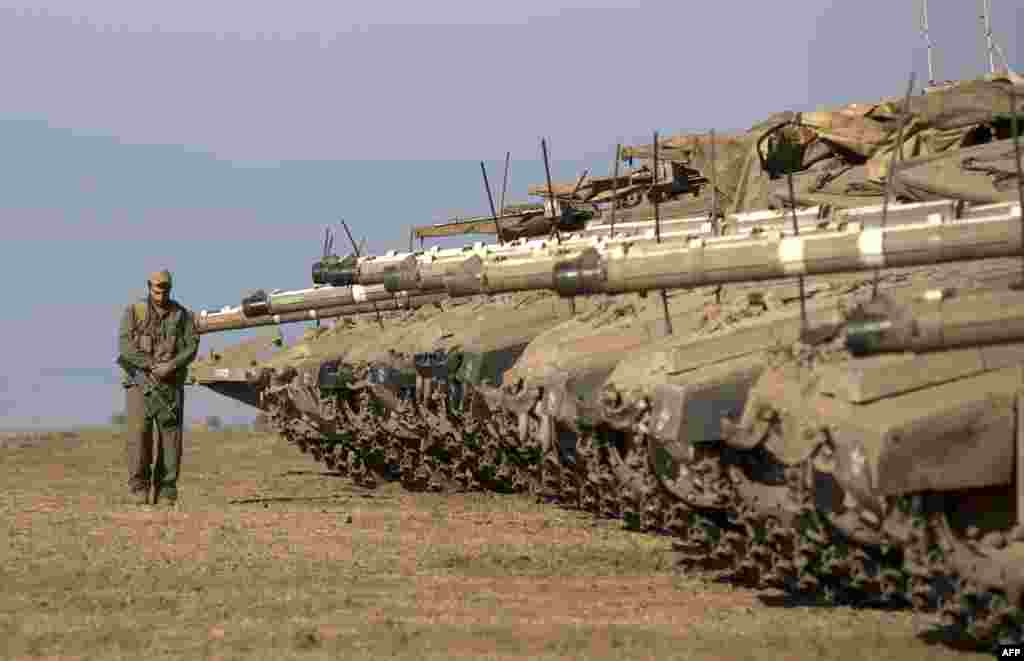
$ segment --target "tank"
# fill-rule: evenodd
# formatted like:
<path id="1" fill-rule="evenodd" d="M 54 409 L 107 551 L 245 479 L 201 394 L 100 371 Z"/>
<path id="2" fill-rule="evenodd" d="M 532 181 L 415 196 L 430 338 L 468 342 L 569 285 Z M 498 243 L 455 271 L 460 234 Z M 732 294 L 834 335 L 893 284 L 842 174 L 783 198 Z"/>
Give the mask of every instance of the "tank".
<path id="1" fill-rule="evenodd" d="M 288 353 L 264 363 L 253 380 L 259 390 L 262 403 L 278 426 L 288 430 L 306 446 L 319 444 L 313 453 L 368 486 L 387 480 L 401 480 L 409 489 L 452 490 L 486 487 L 497 492 L 529 489 L 528 451 L 496 442 L 501 436 L 480 431 L 492 420 L 486 402 L 476 396 L 475 386 L 484 382 L 500 384 L 504 373 L 534 336 L 569 316 L 569 306 L 555 295 L 543 294 L 519 294 L 490 301 L 479 298 L 452 300 L 425 314 L 421 311 L 382 329 L 367 320 L 352 326 L 339 326 L 302 341 Z M 581 300 L 576 312 L 588 310 L 591 304 Z"/>
<path id="2" fill-rule="evenodd" d="M 622 521 L 632 528 L 675 536 L 683 567 L 712 570 L 745 583 L 823 595 L 836 601 L 941 609 L 977 640 L 1020 640 L 1019 482 L 1012 469 L 1017 450 L 1018 324 L 1020 293 L 1001 291 L 1021 274 L 1021 206 L 1008 183 L 1016 164 L 1005 128 L 1011 77 L 991 77 L 936 89 L 921 97 L 770 117 L 744 134 L 676 136 L 654 144 L 625 148 L 624 157 L 652 161 L 646 177 L 584 181 L 555 191 L 556 202 L 593 208 L 595 216 L 549 236 L 364 257 L 325 257 L 313 270 L 315 288 L 254 296 L 219 317 L 207 314 L 209 331 L 309 317 L 316 309 L 346 314 L 331 328 L 309 329 L 303 340 L 260 356 L 196 363 L 193 381 L 260 406 L 285 438 L 366 486 L 399 479 L 408 489 L 518 491 Z M 644 190 L 655 194 L 639 202 L 624 199 Z"/>
<path id="3" fill-rule="evenodd" d="M 789 531 L 795 554 L 791 575 L 808 588 L 826 585 L 833 589 L 879 594 L 922 608 L 940 606 L 946 621 L 976 640 L 1020 644 L 1023 637 L 1024 537 L 1021 519 L 1024 503 L 1019 471 L 1024 434 L 1020 425 L 1024 379 L 1024 292 L 990 286 L 1021 279 L 1020 263 L 984 273 L 986 287 L 942 288 L 911 297 L 882 297 L 853 308 L 832 340 L 805 346 L 799 354 L 781 352 L 753 386 L 743 415 L 724 444 L 736 452 L 759 452 L 790 473 L 786 489 L 802 523 Z"/>

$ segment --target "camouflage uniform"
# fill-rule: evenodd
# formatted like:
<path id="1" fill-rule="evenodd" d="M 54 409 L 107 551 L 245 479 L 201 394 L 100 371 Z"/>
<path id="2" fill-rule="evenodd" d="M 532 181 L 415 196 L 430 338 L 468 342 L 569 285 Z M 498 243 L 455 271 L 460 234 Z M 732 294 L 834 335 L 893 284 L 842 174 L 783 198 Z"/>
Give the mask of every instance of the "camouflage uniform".
<path id="1" fill-rule="evenodd" d="M 119 353 L 122 366 L 126 368 L 125 384 L 127 428 L 127 458 L 130 490 L 141 500 L 147 496 L 151 481 L 157 488 L 157 497 L 173 504 L 177 498 L 177 488 L 182 450 L 184 383 L 188 366 L 197 354 L 199 342 L 191 313 L 175 301 L 169 299 L 162 309 L 149 297 L 126 307 L 121 318 L 119 332 Z M 159 363 L 168 363 L 174 368 L 163 380 L 147 372 Z M 160 438 L 154 475 L 150 470 L 153 457 L 152 437 L 158 429 Z M 170 286 L 170 274 L 164 271 L 153 274 L 151 278 L 164 279 Z"/>

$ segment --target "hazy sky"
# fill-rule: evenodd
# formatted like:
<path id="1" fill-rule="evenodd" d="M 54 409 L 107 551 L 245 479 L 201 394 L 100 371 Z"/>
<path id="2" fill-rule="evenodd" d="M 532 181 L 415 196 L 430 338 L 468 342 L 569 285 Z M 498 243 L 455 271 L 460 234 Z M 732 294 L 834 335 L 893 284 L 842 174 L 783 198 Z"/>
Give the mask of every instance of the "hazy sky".
<path id="1" fill-rule="evenodd" d="M 166 266 L 176 273 L 175 297 L 196 310 L 236 303 L 253 288 L 304 288 L 325 226 L 344 216 L 373 251 L 404 247 L 409 225 L 441 220 L 453 213 L 487 212 L 477 161 L 486 158 L 497 181 L 504 152 L 512 151 L 511 198 L 523 201 L 527 185 L 543 181 L 538 139 L 550 137 L 555 177 L 568 180 L 586 167 L 605 173 L 616 141 L 648 140 L 651 132 L 745 128 L 772 112 L 901 94 L 912 67 L 926 79 L 925 50 L 918 29 L 918 2 L 897 0 L 752 2 L 572 2 L 548 0 L 342 3 L 338 2 L 68 0 L 0 5 L 0 62 L 4 101 L 0 108 L 0 339 L 0 427 L 103 422 L 123 404 L 114 369 L 116 321 L 124 304 L 143 293 L 146 272 Z M 975 1 L 930 3 L 938 78 L 974 77 L 987 69 Z M 993 32 L 1014 68 L 1024 70 L 1020 39 L 1024 10 L 1017 1 L 993 0 Z M 200 389 L 189 389 L 188 415 L 252 416 L 253 411 Z M 203 352 L 243 337 L 234 334 L 203 339 Z"/>

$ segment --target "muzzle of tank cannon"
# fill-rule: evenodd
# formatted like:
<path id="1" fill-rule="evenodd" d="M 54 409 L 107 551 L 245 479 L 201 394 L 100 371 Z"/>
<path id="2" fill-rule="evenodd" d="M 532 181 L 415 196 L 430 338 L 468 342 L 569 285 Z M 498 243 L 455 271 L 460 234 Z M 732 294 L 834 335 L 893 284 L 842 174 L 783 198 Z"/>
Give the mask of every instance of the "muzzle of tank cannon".
<path id="1" fill-rule="evenodd" d="M 960 347 L 1002 343 L 1024 339 L 1024 291 L 995 291 L 961 297 L 950 291 L 937 290 L 926 293 L 920 303 L 883 314 L 867 314 L 852 318 L 847 322 L 846 339 L 847 347 L 855 357 L 884 352 L 907 351 L 919 352 Z"/>
<path id="2" fill-rule="evenodd" d="M 326 285 L 343 287 L 355 284 L 368 284 L 362 282 L 359 277 L 359 270 L 358 259 L 354 254 L 343 258 L 331 254 L 314 263 L 312 267 L 312 281 L 314 285 Z"/>
<path id="3" fill-rule="evenodd" d="M 264 290 L 258 290 L 243 298 L 241 304 L 241 310 L 244 317 L 260 317 L 269 316 L 270 312 L 270 308 L 269 297 Z"/>

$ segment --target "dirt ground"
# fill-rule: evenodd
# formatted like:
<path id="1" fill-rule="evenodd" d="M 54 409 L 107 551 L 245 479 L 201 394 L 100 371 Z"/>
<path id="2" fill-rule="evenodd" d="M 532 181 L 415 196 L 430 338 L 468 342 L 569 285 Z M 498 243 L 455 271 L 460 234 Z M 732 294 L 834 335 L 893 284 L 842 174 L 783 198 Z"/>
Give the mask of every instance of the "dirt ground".
<path id="1" fill-rule="evenodd" d="M 124 504 L 123 440 L 110 430 L 91 430 L 73 442 L 14 444 L 0 450 L 0 655 L 4 659 L 450 659 L 969 659 L 989 656 L 949 646 L 934 617 L 897 612 L 801 606 L 776 593 L 745 590 L 673 571 L 670 540 L 626 532 L 615 522 L 595 522 L 584 514 L 532 503 L 529 498 L 485 495 L 453 496 L 411 494 L 391 485 L 371 492 L 356 487 L 272 436 L 225 432 L 187 434 L 180 503 L 176 509 Z"/>

